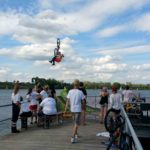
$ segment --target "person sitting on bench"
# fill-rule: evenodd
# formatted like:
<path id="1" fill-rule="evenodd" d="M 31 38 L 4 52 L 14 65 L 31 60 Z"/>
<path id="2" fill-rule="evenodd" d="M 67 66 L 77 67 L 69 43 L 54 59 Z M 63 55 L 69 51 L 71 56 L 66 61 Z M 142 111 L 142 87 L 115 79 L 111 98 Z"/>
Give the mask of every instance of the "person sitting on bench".
<path id="1" fill-rule="evenodd" d="M 44 127 L 49 128 L 49 125 L 51 124 L 49 124 L 52 120 L 52 116 L 57 114 L 56 101 L 52 96 L 51 93 L 48 93 L 48 97 L 42 100 L 42 102 L 40 103 L 38 115 L 39 116 L 39 120 L 38 118 L 39 122 L 44 116 Z M 49 116 L 51 120 L 46 119 L 49 118 Z"/>
<path id="2" fill-rule="evenodd" d="M 38 115 L 39 117 L 45 115 L 53 115 L 57 113 L 56 105 L 56 101 L 51 95 L 51 93 L 48 93 L 48 97 L 44 99 L 43 100 L 40 104 L 39 111 Z"/>
<path id="3" fill-rule="evenodd" d="M 29 106 L 30 102 L 29 104 L 30 101 L 28 99 L 24 99 L 21 103 L 21 111 L 20 115 L 21 119 L 21 128 L 27 128 L 28 123 L 27 118 L 32 116 L 32 112 L 30 111 Z"/>

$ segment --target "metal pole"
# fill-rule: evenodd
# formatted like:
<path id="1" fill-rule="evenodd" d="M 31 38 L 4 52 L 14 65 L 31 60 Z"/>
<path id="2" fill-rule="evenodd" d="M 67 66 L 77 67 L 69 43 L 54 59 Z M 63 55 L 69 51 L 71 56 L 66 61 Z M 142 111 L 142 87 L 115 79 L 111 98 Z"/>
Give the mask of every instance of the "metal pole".
<path id="1" fill-rule="evenodd" d="M 137 139 L 137 135 L 136 135 L 134 130 L 128 117 L 123 107 L 121 108 L 123 113 L 123 114 L 125 118 L 125 122 L 127 123 L 128 128 L 130 132 L 135 145 L 136 150 L 143 150 L 142 146 L 138 138 Z"/>

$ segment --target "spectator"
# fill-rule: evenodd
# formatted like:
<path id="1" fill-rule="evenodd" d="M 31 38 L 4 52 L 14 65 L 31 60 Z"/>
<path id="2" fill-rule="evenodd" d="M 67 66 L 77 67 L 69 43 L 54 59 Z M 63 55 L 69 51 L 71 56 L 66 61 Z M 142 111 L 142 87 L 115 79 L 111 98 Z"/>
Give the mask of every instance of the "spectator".
<path id="1" fill-rule="evenodd" d="M 28 117 L 31 117 L 32 115 L 32 113 L 29 108 L 30 100 L 28 99 L 24 99 L 21 103 L 21 115 L 20 113 L 21 121 L 21 127 L 23 128 L 27 128 L 28 121 Z M 32 92 L 32 88 L 29 88 L 27 95 L 31 92 Z"/>
<path id="2" fill-rule="evenodd" d="M 55 85 L 51 86 L 50 92 L 51 94 L 51 98 L 52 96 L 55 100 L 56 98 L 56 91 L 54 86 Z"/>
<path id="3" fill-rule="evenodd" d="M 81 104 L 85 103 L 84 102 L 85 97 L 82 91 L 79 90 L 79 82 L 80 84 L 79 80 L 74 80 L 73 87 L 74 85 L 74 88 L 70 90 L 67 96 L 67 100 L 64 113 L 65 113 L 69 104 L 70 104 L 70 107 L 71 111 L 74 115 L 75 119 L 75 123 L 73 129 L 73 131 L 71 139 L 71 143 L 76 143 L 77 141 L 78 130 L 80 122 L 81 110 L 82 112 Z"/>
<path id="4" fill-rule="evenodd" d="M 47 98 L 46 98 L 40 103 L 39 112 L 40 116 L 45 115 L 52 115 L 57 113 L 56 105 L 56 101 L 55 100 L 51 95 L 51 93 L 49 93 Z"/>
<path id="5" fill-rule="evenodd" d="M 100 123 L 103 123 L 108 109 L 108 98 L 109 94 L 107 90 L 107 87 L 103 87 L 101 91 L 100 92 L 100 103 L 99 101 L 100 107 Z"/>
<path id="6" fill-rule="evenodd" d="M 48 93 L 49 87 L 48 85 L 45 85 L 42 91 L 40 93 L 42 101 L 43 100 L 48 97 Z"/>
<path id="7" fill-rule="evenodd" d="M 134 98 L 134 92 L 133 94 L 132 90 L 130 90 L 128 85 L 126 85 L 125 90 L 122 92 L 123 96 L 123 102 L 125 103 L 132 102 L 133 96 Z"/>
<path id="8" fill-rule="evenodd" d="M 79 91 L 80 89 L 83 93 L 85 97 L 84 102 L 82 105 L 82 109 L 81 120 L 83 125 L 86 125 L 86 104 L 87 92 L 85 88 L 84 89 L 84 85 L 83 82 L 80 82 L 80 84 Z"/>
<path id="9" fill-rule="evenodd" d="M 35 87 L 35 91 L 40 94 L 40 93 L 43 89 L 43 88 L 40 83 L 41 82 L 37 83 L 37 85 Z M 37 100 L 39 104 L 41 103 L 42 99 L 42 97 L 40 96 L 38 96 Z"/>
<path id="10" fill-rule="evenodd" d="M 31 124 L 33 124 L 33 120 L 35 117 L 35 123 L 37 123 L 37 114 L 38 100 L 40 96 L 41 98 L 40 94 L 36 92 L 36 88 L 34 92 L 32 89 L 29 89 L 29 90 L 26 96 L 26 99 L 30 101 L 30 103 L 29 108 L 32 113 L 31 120 Z"/>
<path id="11" fill-rule="evenodd" d="M 19 84 L 18 81 L 14 87 L 14 90 L 11 96 L 12 106 L 12 117 L 11 132 L 14 133 L 18 133 L 21 131 L 17 130 L 16 125 L 17 127 L 17 122 L 19 115 L 20 110 L 21 100 L 22 96 L 21 98 L 19 91 L 20 87 L 19 88 Z"/>
<path id="12" fill-rule="evenodd" d="M 112 94 L 110 96 L 109 102 L 110 106 L 109 106 L 112 111 L 113 113 L 114 111 L 113 119 L 115 120 L 117 114 L 119 114 L 121 110 L 122 102 L 122 98 L 121 94 L 117 92 L 117 87 L 116 86 L 112 86 Z"/>

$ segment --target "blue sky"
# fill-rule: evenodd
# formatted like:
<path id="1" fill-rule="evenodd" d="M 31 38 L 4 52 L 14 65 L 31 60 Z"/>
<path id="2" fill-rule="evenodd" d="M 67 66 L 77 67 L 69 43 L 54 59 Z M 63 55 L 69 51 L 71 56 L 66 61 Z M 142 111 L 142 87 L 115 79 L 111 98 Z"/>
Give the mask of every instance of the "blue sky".
<path id="1" fill-rule="evenodd" d="M 150 1 L 148 0 L 89 0 L 44 0 L 0 0 L 0 81 L 11 81 L 15 80 L 26 81 L 31 81 L 31 78 L 37 76 L 43 78 L 54 78 L 58 80 L 63 80 L 67 82 L 71 82 L 77 78 L 83 81 L 106 82 L 119 82 L 124 83 L 128 82 L 137 83 L 150 83 L 150 42 Z M 54 67 L 48 61 L 53 55 L 53 51 L 56 46 L 56 39 L 61 38 L 61 48 L 60 50 L 65 56 L 61 63 L 57 63 Z"/>

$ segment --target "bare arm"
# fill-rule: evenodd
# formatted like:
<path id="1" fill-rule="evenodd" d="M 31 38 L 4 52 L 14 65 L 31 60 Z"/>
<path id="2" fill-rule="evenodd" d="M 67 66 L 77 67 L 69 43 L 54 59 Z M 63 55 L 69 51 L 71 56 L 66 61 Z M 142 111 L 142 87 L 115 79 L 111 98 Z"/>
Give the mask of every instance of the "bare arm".
<path id="1" fill-rule="evenodd" d="M 67 99 L 64 112 L 65 113 L 68 107 L 70 99 L 67 98 Z"/>

